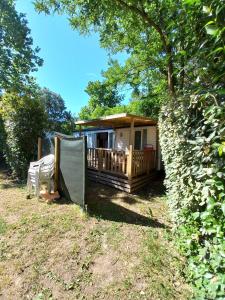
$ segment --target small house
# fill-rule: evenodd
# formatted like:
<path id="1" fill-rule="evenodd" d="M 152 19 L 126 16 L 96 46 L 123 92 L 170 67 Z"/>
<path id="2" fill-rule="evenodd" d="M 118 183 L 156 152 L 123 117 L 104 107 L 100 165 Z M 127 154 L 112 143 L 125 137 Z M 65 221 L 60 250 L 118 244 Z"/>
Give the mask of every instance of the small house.
<path id="1" fill-rule="evenodd" d="M 160 152 L 158 140 L 157 123 L 155 120 L 145 117 L 124 113 L 102 117 L 98 119 L 77 121 L 76 124 L 80 129 L 73 134 L 76 136 L 86 135 L 87 139 L 87 151 L 88 177 L 92 180 L 103 183 L 128 192 L 132 192 L 140 188 L 149 182 L 156 170 L 160 170 L 161 166 Z"/>

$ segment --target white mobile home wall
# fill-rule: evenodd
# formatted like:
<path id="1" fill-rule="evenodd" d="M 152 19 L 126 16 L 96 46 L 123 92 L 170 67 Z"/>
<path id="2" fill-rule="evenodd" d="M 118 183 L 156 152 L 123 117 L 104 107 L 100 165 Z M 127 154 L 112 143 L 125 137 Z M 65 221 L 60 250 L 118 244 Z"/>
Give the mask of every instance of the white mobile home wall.
<path id="1" fill-rule="evenodd" d="M 135 126 L 134 131 L 142 131 L 142 136 L 143 138 L 143 130 L 147 128 L 147 143 L 148 145 L 152 145 L 155 150 L 158 149 L 158 153 L 157 170 L 162 170 L 161 153 L 159 143 L 157 148 L 157 127 L 155 126 L 144 126 L 142 127 L 136 127 Z M 127 152 L 128 152 L 130 139 L 130 128 L 120 128 L 115 130 L 115 149 L 123 150 Z M 143 139 L 142 138 L 142 143 L 143 143 Z M 142 146 L 143 149 L 143 144 Z"/>
<path id="2" fill-rule="evenodd" d="M 115 147 L 116 149 L 128 151 L 129 147 L 130 135 L 130 128 L 120 128 L 115 130 L 116 134 L 115 135 Z M 143 130 L 146 129 L 147 129 L 147 144 L 149 144 L 153 145 L 154 149 L 156 149 L 156 135 L 157 133 L 156 126 L 148 126 L 144 127 L 136 127 L 135 126 L 134 131 L 142 131 L 142 136 L 143 134 Z"/>

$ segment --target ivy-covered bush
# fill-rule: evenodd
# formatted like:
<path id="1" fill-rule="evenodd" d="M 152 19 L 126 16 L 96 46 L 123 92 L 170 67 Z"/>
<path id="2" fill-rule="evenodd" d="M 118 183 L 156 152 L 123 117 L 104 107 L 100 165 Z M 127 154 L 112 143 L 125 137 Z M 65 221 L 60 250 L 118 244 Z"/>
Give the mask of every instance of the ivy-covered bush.
<path id="1" fill-rule="evenodd" d="M 187 276 L 194 286 L 196 299 L 224 299 L 225 293 L 225 103 L 223 98 L 214 95 L 209 94 L 187 97 L 170 103 L 163 108 L 160 118 L 160 137 L 163 159 L 165 163 L 166 177 L 165 183 L 167 188 L 170 208 L 174 222 L 180 248 L 183 253 L 187 257 L 188 267 Z"/>
<path id="2" fill-rule="evenodd" d="M 43 104 L 41 102 L 35 93 L 31 92 L 18 93 L 14 92 L 4 93 L 2 98 L 0 114 L 3 120 L 4 130 L 6 136 L 3 147 L 3 150 L 6 161 L 14 175 L 19 178 L 22 179 L 26 178 L 28 165 L 30 161 L 34 160 L 35 156 L 37 141 L 38 136 L 42 136 L 46 123 L 46 116 Z"/>
<path id="3" fill-rule="evenodd" d="M 4 161 L 3 153 L 4 151 L 4 146 L 6 138 L 6 135 L 4 125 L 3 119 L 1 117 L 1 113 L 0 116 L 0 164 L 3 160 Z"/>

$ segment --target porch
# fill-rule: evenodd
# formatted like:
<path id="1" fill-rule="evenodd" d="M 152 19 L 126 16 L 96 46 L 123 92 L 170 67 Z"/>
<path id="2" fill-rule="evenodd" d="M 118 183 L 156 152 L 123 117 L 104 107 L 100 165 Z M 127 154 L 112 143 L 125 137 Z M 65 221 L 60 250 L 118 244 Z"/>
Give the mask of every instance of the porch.
<path id="1" fill-rule="evenodd" d="M 127 143 L 126 149 L 110 149 L 93 147 L 87 148 L 87 156 L 88 178 L 92 180 L 106 184 L 127 192 L 132 192 L 142 187 L 147 184 L 157 168 L 157 141 L 155 141 L 155 147 L 152 145 L 144 145 L 142 149 L 135 149 L 136 142 L 135 139 L 135 126 L 156 126 L 156 122 L 151 119 L 143 117 L 125 114 L 121 114 L 104 117 L 97 120 L 81 121 L 75 123 L 80 126 L 80 135 L 82 132 L 81 126 L 101 126 L 102 128 L 110 126 L 121 131 L 121 128 L 129 128 L 129 139 Z"/>
<path id="2" fill-rule="evenodd" d="M 131 146 L 130 149 L 129 154 L 122 150 L 117 150 L 97 148 L 90 148 L 87 150 L 88 174 L 89 179 L 109 185 L 127 192 L 132 192 L 145 185 L 148 181 L 153 172 L 156 168 L 156 159 L 155 150 L 147 151 L 143 151 L 133 150 Z"/>

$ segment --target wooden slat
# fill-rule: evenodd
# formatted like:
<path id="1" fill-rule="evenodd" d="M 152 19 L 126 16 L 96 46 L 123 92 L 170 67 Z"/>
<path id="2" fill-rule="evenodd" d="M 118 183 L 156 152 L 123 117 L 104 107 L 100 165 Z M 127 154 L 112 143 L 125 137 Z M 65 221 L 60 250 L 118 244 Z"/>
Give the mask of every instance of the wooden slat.
<path id="1" fill-rule="evenodd" d="M 39 161 L 42 157 L 42 141 L 41 137 L 38 137 L 38 159 Z"/>
<path id="2" fill-rule="evenodd" d="M 60 154 L 60 139 L 57 137 L 55 137 L 55 162 L 54 179 L 54 191 L 57 191 L 59 186 L 59 170 Z"/>
<path id="3" fill-rule="evenodd" d="M 111 186 L 118 189 L 122 190 L 126 192 L 130 192 L 130 186 L 127 179 L 125 182 L 120 181 L 118 177 L 114 176 L 116 177 L 109 178 L 104 175 L 106 174 L 95 172 L 91 172 L 93 173 L 88 172 L 88 178 L 91 180 L 104 184 Z"/>
<path id="4" fill-rule="evenodd" d="M 127 179 L 123 179 L 118 177 L 106 174 L 88 170 L 88 178 L 91 180 L 114 187 L 121 190 L 128 192 L 134 192 L 140 189 L 149 183 L 151 179 L 154 175 L 153 173 L 152 176 L 147 176 L 147 175 L 135 178 L 131 180 L 131 181 Z"/>
<path id="5" fill-rule="evenodd" d="M 134 146 L 130 145 L 128 158 L 127 163 L 127 170 L 128 178 L 131 179 L 133 174 L 132 170 L 133 172 L 133 147 Z"/>
<path id="6" fill-rule="evenodd" d="M 118 177 L 118 174 L 114 172 L 108 171 L 104 171 L 106 172 L 98 173 L 98 175 L 100 174 L 104 174 L 101 176 L 105 176 L 103 177 L 114 179 L 116 177 L 118 181 L 125 182 L 127 182 L 128 178 L 122 177 Z M 90 170 L 89 168 L 88 173 L 96 174 L 97 173 L 95 169 L 93 168 L 91 169 Z"/>
<path id="7" fill-rule="evenodd" d="M 91 180 L 93 178 L 97 179 L 101 179 L 101 181 L 112 183 L 117 185 L 120 186 L 128 188 L 130 187 L 130 185 L 127 180 L 127 182 L 122 182 L 117 180 L 117 177 L 115 177 L 112 179 L 108 178 L 104 176 L 101 175 L 103 174 L 96 173 L 98 174 L 93 174 L 89 173 L 88 176 Z"/>
<path id="8" fill-rule="evenodd" d="M 98 170 L 100 172 L 106 172 L 120 176 L 128 176 L 129 179 L 135 178 L 142 175 L 150 174 L 156 167 L 155 150 L 147 151 L 138 150 L 134 150 L 131 145 L 129 150 L 130 150 L 128 155 L 125 154 L 125 151 L 116 150 L 99 148 L 89 148 L 87 157 L 88 159 L 88 167 L 92 169 Z"/>

